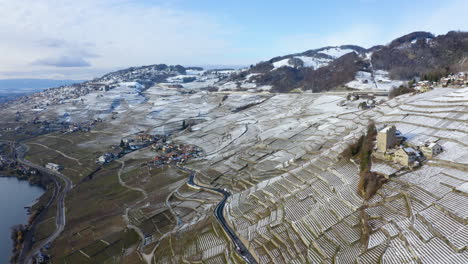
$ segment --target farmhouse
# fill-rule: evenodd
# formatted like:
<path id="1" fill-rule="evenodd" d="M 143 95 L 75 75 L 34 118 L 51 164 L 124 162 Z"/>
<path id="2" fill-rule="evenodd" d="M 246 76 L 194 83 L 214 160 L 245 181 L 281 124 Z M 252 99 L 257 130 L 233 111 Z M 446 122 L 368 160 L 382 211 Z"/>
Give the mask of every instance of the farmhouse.
<path id="1" fill-rule="evenodd" d="M 408 166 L 413 165 L 415 161 L 417 161 L 419 157 L 419 153 L 414 149 L 410 147 L 406 147 L 408 148 L 401 148 L 396 151 L 395 154 L 394 161 L 404 166 Z"/>
<path id="2" fill-rule="evenodd" d="M 59 165 L 52 163 L 47 163 L 45 167 L 48 169 L 55 171 L 59 171 L 63 169 L 63 167 Z"/>
<path id="3" fill-rule="evenodd" d="M 105 153 L 105 154 L 101 156 L 97 159 L 96 163 L 103 164 L 105 164 L 113 160 L 115 156 L 113 153 Z"/>
<path id="4" fill-rule="evenodd" d="M 442 146 L 441 147 L 438 143 L 432 142 L 428 143 L 426 143 L 422 146 L 421 147 L 421 151 L 426 158 L 432 158 L 437 155 L 443 151 Z"/>

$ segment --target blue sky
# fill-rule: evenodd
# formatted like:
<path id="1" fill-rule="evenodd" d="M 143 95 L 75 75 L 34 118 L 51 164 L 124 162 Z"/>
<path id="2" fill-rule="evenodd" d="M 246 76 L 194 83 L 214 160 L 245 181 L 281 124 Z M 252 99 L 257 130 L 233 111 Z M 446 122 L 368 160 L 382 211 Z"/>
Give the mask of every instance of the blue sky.
<path id="1" fill-rule="evenodd" d="M 16 1 L 0 0 L 0 33 L 4 37 L 0 45 L 3 52 L 0 56 L 0 78 L 29 77 L 80 79 L 94 77 L 111 70 L 131 66 L 160 63 L 190 65 L 247 65 L 276 56 L 331 45 L 353 44 L 369 47 L 378 44 L 384 44 L 399 36 L 418 30 L 430 31 L 436 34 L 443 34 L 450 30 L 468 30 L 468 19 L 465 13 L 468 8 L 468 0 L 435 1 L 409 0 L 345 0 L 318 1 L 314 0 L 273 1 L 165 0 L 60 0 L 30 0 Z"/>

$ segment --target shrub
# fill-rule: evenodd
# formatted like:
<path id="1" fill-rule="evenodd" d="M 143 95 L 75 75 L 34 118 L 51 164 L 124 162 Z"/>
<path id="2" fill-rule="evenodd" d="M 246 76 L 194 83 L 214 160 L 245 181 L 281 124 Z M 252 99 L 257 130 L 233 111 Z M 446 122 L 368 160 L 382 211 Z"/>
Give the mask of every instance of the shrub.
<path id="1" fill-rule="evenodd" d="M 372 161 L 371 156 L 374 145 L 373 143 L 376 135 L 376 130 L 375 125 L 372 121 L 368 126 L 366 135 L 363 138 L 361 146 L 359 155 L 360 159 L 360 177 L 358 185 L 358 194 L 367 199 L 375 192 L 376 180 L 376 176 L 371 171 Z"/>
<path id="2" fill-rule="evenodd" d="M 413 88 L 411 87 L 407 87 L 402 85 L 400 87 L 391 89 L 389 93 L 389 99 L 392 99 L 398 96 L 409 93 L 413 93 L 417 91 Z"/>

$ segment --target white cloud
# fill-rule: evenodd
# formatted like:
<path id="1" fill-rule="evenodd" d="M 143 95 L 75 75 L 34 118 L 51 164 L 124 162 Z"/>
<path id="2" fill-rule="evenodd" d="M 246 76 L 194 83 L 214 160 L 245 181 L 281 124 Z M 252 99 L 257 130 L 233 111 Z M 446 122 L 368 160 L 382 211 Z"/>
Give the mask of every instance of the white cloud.
<path id="1" fill-rule="evenodd" d="M 0 0 L 0 51 L 0 78 L 11 78 L 17 76 L 64 76 L 71 78 L 95 77 L 105 69 L 112 69 L 138 65 L 160 63 L 189 65 L 226 64 L 243 64 L 249 59 L 248 63 L 255 63 L 260 54 L 271 54 L 271 57 L 332 45 L 353 44 L 368 47 L 378 44 L 384 44 L 399 36 L 415 31 L 424 30 L 439 34 L 443 34 L 450 30 L 467 30 L 468 21 L 464 11 L 468 9 L 468 0 L 453 0 L 441 2 L 438 8 L 429 11 L 423 9 L 412 12 L 402 12 L 402 15 L 385 24 L 375 24 L 368 21 L 376 14 L 363 17 L 364 23 L 351 24 L 344 28 L 338 29 L 321 21 L 313 21 L 310 23 L 319 23 L 325 33 L 305 32 L 298 34 L 275 36 L 273 30 L 271 38 L 277 40 L 268 45 L 259 45 L 260 40 L 252 40 L 253 44 L 233 26 L 226 23 L 225 14 L 211 14 L 183 11 L 168 5 L 159 5 L 146 1 L 111 0 Z M 358 0 L 372 3 L 375 0 Z M 237 43 L 239 47 L 233 47 L 233 43 Z M 239 20 L 240 25 L 247 23 Z"/>
<path id="2" fill-rule="evenodd" d="M 53 66 L 56 67 L 88 67 L 92 65 L 86 60 L 82 57 L 62 56 L 58 56 L 60 57 L 49 57 L 41 59 L 39 59 L 31 63 L 33 65 Z"/>
<path id="3" fill-rule="evenodd" d="M 160 6 L 139 4 L 124 0 L 117 1 L 107 0 L 19 0 L 15 1 L 0 0 L 0 34 L 2 38 L 0 45 L 0 62 L 0 78 L 2 73 L 27 71 L 32 72 L 49 70 L 54 71 L 52 67 L 67 67 L 90 66 L 94 68 L 124 67 L 134 65 L 161 63 L 176 64 L 206 64 L 215 62 L 216 57 L 230 47 L 227 40 L 229 32 L 215 18 L 202 14 L 181 11 Z"/>

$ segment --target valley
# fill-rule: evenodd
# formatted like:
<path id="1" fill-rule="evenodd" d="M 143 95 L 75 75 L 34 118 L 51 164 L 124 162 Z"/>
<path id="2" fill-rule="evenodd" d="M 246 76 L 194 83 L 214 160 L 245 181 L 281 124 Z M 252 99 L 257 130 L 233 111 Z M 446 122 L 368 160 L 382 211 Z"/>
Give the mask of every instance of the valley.
<path id="1" fill-rule="evenodd" d="M 35 170 L 48 180 L 48 193 L 52 197 L 28 229 L 31 239 L 19 254 L 18 263 L 30 263 L 43 257 L 54 263 L 460 263 L 467 263 L 468 147 L 468 91 L 465 72 L 449 74 L 450 84 L 415 82 L 410 92 L 389 96 L 399 85 L 408 85 L 408 80 L 395 78 L 397 70 L 372 57 L 395 46 L 413 49 L 413 45 L 431 45 L 444 37 L 422 43 L 428 36 L 415 34 L 412 38 L 399 39 L 384 47 L 367 50 L 354 46 L 331 47 L 280 57 L 240 70 L 210 70 L 161 64 L 124 69 L 81 84 L 49 89 L 0 106 L 0 139 L 5 145 L 1 153 L 0 165 L 13 174 L 23 167 L 29 173 Z M 429 143 L 437 143 L 443 150 L 432 156 L 419 157 L 418 162 L 405 165 L 390 151 L 372 157 L 371 171 L 381 178 L 382 186 L 370 197 L 359 196 L 362 156 L 358 153 L 371 123 L 379 131 L 386 131 L 385 127 L 395 126 L 404 142 L 395 149 L 417 148 Z M 370 149 L 377 153 L 378 136 Z M 311 78 L 319 74 L 328 78 L 318 79 Z M 289 78 L 275 79 L 283 74 Z"/>

